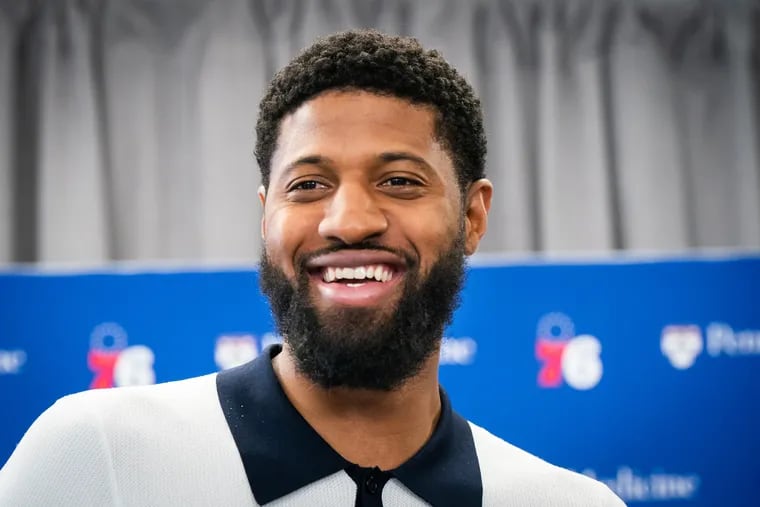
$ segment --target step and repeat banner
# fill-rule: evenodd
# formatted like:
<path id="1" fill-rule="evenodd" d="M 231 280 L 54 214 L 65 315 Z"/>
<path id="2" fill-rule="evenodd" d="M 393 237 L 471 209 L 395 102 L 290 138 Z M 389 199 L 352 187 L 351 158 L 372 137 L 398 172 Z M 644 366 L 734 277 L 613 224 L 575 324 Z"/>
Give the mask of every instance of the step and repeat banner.
<path id="1" fill-rule="evenodd" d="M 469 419 L 517 445 L 559 465 L 588 474 L 606 483 L 630 505 L 646 504 L 703 507 L 760 505 L 760 255 L 715 259 L 650 260 L 552 264 L 539 261 L 505 265 L 471 266 L 461 306 L 446 334 L 441 353 L 441 380 L 459 411 Z M 255 269 L 214 271 L 61 273 L 22 271 L 0 273 L 0 463 L 4 463 L 30 423 L 60 396 L 82 390 L 169 381 L 225 369 L 255 357 L 265 346 L 278 341 L 266 303 L 258 291 Z"/>

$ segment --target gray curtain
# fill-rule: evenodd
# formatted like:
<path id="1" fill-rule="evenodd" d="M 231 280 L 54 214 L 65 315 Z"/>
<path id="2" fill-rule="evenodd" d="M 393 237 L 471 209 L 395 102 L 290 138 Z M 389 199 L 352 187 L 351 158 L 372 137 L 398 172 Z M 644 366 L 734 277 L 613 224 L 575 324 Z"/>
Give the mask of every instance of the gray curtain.
<path id="1" fill-rule="evenodd" d="M 488 174 L 497 187 L 483 252 L 602 252 L 622 249 L 668 251 L 699 247 L 760 248 L 760 173 L 758 161 L 758 10 L 756 2 L 721 0 L 353 0 L 0 0 L 0 262 L 71 261 L 95 263 L 117 259 L 252 260 L 258 257 L 260 212 L 256 194 L 259 178 L 252 152 L 257 103 L 271 74 L 317 36 L 352 27 L 376 27 L 389 32 L 411 35 L 438 49 L 471 80 L 483 99 L 489 136 Z"/>

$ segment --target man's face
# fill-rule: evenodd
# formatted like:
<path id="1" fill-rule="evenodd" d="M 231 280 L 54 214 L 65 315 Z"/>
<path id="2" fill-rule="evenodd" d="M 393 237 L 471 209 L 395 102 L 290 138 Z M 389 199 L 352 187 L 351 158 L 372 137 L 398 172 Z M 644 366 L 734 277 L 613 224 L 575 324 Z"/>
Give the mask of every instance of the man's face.
<path id="1" fill-rule="evenodd" d="M 413 105 L 405 100 L 362 92 L 327 92 L 303 104 L 281 122 L 277 148 L 272 159 L 269 189 L 261 196 L 265 206 L 262 227 L 264 242 L 261 270 L 262 288 L 268 296 L 279 327 L 300 371 L 320 385 L 390 390 L 418 372 L 427 358 L 438 350 L 441 334 L 453 311 L 463 276 L 464 254 L 473 252 L 485 228 L 485 215 L 491 190 L 470 192 L 464 203 L 451 159 L 435 138 L 435 115 L 431 109 Z M 472 202 L 481 202 L 483 224 L 473 226 Z"/>

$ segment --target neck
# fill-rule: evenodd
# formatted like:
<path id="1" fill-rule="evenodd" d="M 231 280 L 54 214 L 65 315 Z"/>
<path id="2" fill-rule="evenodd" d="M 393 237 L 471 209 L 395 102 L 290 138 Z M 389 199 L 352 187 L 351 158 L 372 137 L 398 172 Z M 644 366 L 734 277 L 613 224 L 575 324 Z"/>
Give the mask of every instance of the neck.
<path id="1" fill-rule="evenodd" d="M 441 406 L 438 382 L 438 357 L 435 353 L 426 362 L 421 371 L 398 388 L 391 391 L 382 391 L 339 387 L 327 389 L 316 385 L 297 371 L 292 353 L 286 343 L 281 353 L 273 359 L 273 367 L 286 395 L 299 413 L 332 448 L 350 462 L 366 467 L 378 467 L 384 470 L 396 468 L 414 455 L 430 438 L 440 416 Z"/>

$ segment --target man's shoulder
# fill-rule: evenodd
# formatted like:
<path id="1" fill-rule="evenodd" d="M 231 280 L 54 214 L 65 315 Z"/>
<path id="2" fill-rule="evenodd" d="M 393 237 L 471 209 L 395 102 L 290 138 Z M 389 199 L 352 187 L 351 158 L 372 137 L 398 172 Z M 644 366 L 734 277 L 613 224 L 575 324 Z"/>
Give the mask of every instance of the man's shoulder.
<path id="1" fill-rule="evenodd" d="M 603 484 L 584 475 L 553 465 L 538 457 L 492 434 L 485 429 L 469 422 L 472 432 L 482 476 L 484 493 L 484 505 L 501 505 L 502 499 L 510 499 L 523 498 L 526 505 L 541 505 L 561 507 L 624 507 L 623 502 L 619 499 Z"/>
<path id="2" fill-rule="evenodd" d="M 148 505 L 157 498 L 167 498 L 166 505 L 213 505 L 215 498 L 225 505 L 250 505 L 250 491 L 237 449 L 230 433 L 216 391 L 216 374 L 150 386 L 128 387 L 87 391 L 63 397 L 41 415 L 31 426 L 0 473 L 0 497 L 14 499 L 8 505 Z M 219 489 L 208 488 L 207 484 L 221 485 Z"/>
<path id="3" fill-rule="evenodd" d="M 40 415 L 27 431 L 8 462 L 11 465 L 33 460 L 34 456 L 44 456 L 46 462 L 52 464 L 68 460 L 75 462 L 100 462 L 109 467 L 114 455 L 126 461 L 138 463 L 160 450 L 164 451 L 161 455 L 177 454 L 187 442 L 209 434 L 211 429 L 225 428 L 224 419 L 215 389 L 214 374 L 185 380 L 147 386 L 124 387 L 84 391 L 62 397 Z"/>
<path id="4" fill-rule="evenodd" d="M 123 387 L 89 390 L 65 396 L 59 399 L 40 416 L 35 424 L 53 433 L 77 431 L 90 427 L 106 434 L 117 433 L 122 430 L 144 429 L 148 433 L 178 424 L 207 419 L 210 412 L 214 412 L 214 406 L 219 407 L 215 384 L 216 373 L 204 376 L 152 385 Z"/>

